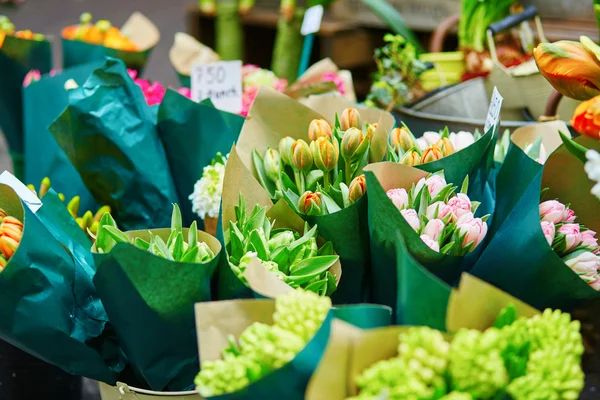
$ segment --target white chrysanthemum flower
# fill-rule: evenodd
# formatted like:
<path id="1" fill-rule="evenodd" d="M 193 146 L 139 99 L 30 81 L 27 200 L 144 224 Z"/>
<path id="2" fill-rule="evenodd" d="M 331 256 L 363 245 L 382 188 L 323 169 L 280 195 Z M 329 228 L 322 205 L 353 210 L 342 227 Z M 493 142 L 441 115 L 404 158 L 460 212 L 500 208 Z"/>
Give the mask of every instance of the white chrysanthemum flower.
<path id="1" fill-rule="evenodd" d="M 590 180 L 596 182 L 591 191 L 593 195 L 600 199 L 600 153 L 594 150 L 588 150 L 586 153 L 587 162 L 585 165 L 585 170 Z"/>
<path id="2" fill-rule="evenodd" d="M 225 169 L 228 155 L 222 158 L 223 163 L 217 161 L 208 166 L 204 167 L 202 177 L 195 183 L 193 193 L 188 197 L 192 202 L 192 211 L 199 215 L 203 219 L 207 217 L 217 218 L 219 214 Z"/>

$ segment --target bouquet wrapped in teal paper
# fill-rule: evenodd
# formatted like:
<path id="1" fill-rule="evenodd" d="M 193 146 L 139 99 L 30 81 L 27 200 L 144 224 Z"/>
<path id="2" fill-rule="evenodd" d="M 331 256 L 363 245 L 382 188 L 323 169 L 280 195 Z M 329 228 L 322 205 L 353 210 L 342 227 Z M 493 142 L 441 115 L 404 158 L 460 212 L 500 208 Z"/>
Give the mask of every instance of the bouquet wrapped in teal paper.
<path id="1" fill-rule="evenodd" d="M 335 304 L 361 303 L 368 298 L 369 245 L 367 225 L 367 198 L 362 196 L 365 192 L 365 181 L 361 171 L 370 162 L 377 162 L 383 159 L 387 146 L 387 134 L 394 124 L 392 115 L 380 110 L 364 108 L 353 108 L 351 103 L 337 96 L 313 96 L 304 101 L 311 109 L 294 100 L 270 90 L 262 88 L 249 112 L 249 117 L 243 127 L 236 149 L 244 165 L 231 172 L 247 175 L 262 196 L 274 200 L 284 198 L 292 208 L 309 224 L 318 226 L 323 239 L 330 240 L 344 267 L 344 276 L 332 298 Z M 329 120 L 321 116 L 318 112 L 328 116 Z"/>
<path id="2" fill-rule="evenodd" d="M 62 32 L 63 66 L 66 68 L 95 61 L 100 61 L 108 57 L 112 57 L 120 59 L 129 67 L 139 72 L 143 69 L 153 49 L 160 40 L 160 33 L 156 26 L 146 17 L 138 12 L 134 12 L 120 30 L 106 20 L 100 20 L 93 24 L 91 13 L 85 13 L 81 15 L 79 25 L 65 27 Z"/>
<path id="3" fill-rule="evenodd" d="M 4 211 L 2 215 L 2 236 L 0 242 L 3 269 L 0 274 L 1 300 L 0 338 L 23 350 L 74 375 L 81 375 L 113 384 L 125 366 L 126 360 L 112 331 L 103 305 L 96 293 L 96 289 L 92 281 L 95 273 L 95 266 L 88 247 L 90 243 L 54 192 L 47 193 L 43 203 L 23 185 L 13 179 L 10 184 L 17 188 L 21 198 L 14 189 L 4 184 L 0 185 L 0 206 Z"/>
<path id="4" fill-rule="evenodd" d="M 309 381 L 320 361 L 328 341 L 331 328 L 331 300 L 306 291 L 298 290 L 271 300 L 241 300 L 196 304 L 196 318 L 201 365 L 201 370 L 196 379 L 197 390 L 204 398 L 241 399 L 274 398 L 303 399 Z"/>
<path id="5" fill-rule="evenodd" d="M 211 300 L 210 280 L 219 260 L 221 246 L 215 238 L 197 229 L 195 221 L 189 228 L 183 228 L 179 206 L 173 205 L 171 228 L 123 232 L 119 231 L 109 213 L 102 217 L 94 247 L 98 268 L 94 281 L 100 297 L 125 353 L 136 376 L 141 379 L 143 386 L 156 390 L 183 391 L 190 386 L 197 371 L 198 359 L 193 308 L 195 303 Z"/>
<path id="6" fill-rule="evenodd" d="M 31 69 L 46 73 L 52 69 L 52 53 L 51 44 L 44 35 L 34 34 L 30 31 L 15 31 L 15 27 L 7 17 L 0 15 L 0 74 L 2 78 L 2 86 L 0 90 L 0 127 L 6 139 L 13 162 L 14 171 L 18 178 L 23 178 L 24 131 L 23 122 L 23 98 L 22 91 L 23 83 L 27 74 Z"/>
<path id="7" fill-rule="evenodd" d="M 120 60 L 108 59 L 103 67 L 96 69 L 83 86 L 69 91 L 69 106 L 49 128 L 55 139 L 78 171 L 83 181 L 98 203 L 108 205 L 120 226 L 127 230 L 163 227 L 169 225 L 170 219 L 163 211 L 179 201 L 168 164 L 164 148 L 155 125 L 155 118 L 140 89 L 128 75 L 125 65 Z"/>

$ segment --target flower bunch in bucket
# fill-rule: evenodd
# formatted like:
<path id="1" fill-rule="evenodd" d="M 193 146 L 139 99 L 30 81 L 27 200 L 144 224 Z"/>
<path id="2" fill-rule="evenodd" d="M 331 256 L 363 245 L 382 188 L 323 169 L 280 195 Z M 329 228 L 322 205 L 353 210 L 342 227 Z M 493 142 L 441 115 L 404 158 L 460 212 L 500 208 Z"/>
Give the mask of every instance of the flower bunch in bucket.
<path id="1" fill-rule="evenodd" d="M 23 234 L 23 223 L 15 217 L 9 215 L 4 209 L 0 208 L 0 272 L 2 272 L 19 245 Z"/>
<path id="2" fill-rule="evenodd" d="M 92 16 L 89 12 L 85 12 L 80 16 L 78 25 L 66 27 L 62 33 L 63 38 L 71 40 L 83 41 L 88 43 L 126 51 L 138 51 L 136 45 L 123 34 L 120 29 L 112 25 L 110 21 L 106 20 L 99 20 L 94 24 L 92 21 Z"/>

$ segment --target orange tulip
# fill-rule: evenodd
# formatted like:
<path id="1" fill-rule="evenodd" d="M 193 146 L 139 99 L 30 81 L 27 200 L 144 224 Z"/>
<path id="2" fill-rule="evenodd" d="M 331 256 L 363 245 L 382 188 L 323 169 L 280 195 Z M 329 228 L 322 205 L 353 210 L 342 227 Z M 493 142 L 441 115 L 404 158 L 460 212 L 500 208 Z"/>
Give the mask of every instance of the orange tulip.
<path id="1" fill-rule="evenodd" d="M 565 96 L 578 100 L 587 100 L 600 94 L 600 61 L 588 45 L 584 46 L 582 43 L 571 41 L 559 41 L 554 43 L 542 43 L 534 49 L 534 56 L 539 70 L 555 89 Z"/>
<path id="2" fill-rule="evenodd" d="M 421 164 L 425 164 L 431 162 L 436 161 L 444 157 L 444 155 L 441 149 L 436 145 L 430 145 L 423 153 L 421 159 Z"/>
<path id="3" fill-rule="evenodd" d="M 315 141 L 318 137 L 323 137 L 332 138 L 332 132 L 331 127 L 327 121 L 323 119 L 313 119 L 309 125 L 309 129 L 308 136 L 310 141 Z"/>
<path id="4" fill-rule="evenodd" d="M 351 183 L 349 187 L 349 193 L 348 198 L 351 204 L 357 201 L 366 193 L 366 179 L 364 174 L 354 178 Z"/>
<path id="5" fill-rule="evenodd" d="M 581 103 L 576 109 L 571 122 L 573 126 L 580 134 L 592 137 L 592 138 L 600 140 L 600 95 L 587 101 Z"/>

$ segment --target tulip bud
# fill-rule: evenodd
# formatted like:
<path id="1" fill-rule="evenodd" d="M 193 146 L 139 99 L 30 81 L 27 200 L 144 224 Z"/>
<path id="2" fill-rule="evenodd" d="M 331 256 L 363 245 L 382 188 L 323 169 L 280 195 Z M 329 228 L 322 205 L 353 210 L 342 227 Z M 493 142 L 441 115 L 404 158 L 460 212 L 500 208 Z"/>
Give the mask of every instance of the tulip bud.
<path id="1" fill-rule="evenodd" d="M 91 23 L 92 19 L 92 17 L 91 13 L 87 12 L 85 12 L 80 15 L 80 24 L 85 25 Z"/>
<path id="2" fill-rule="evenodd" d="M 444 231 L 445 225 L 443 221 L 439 219 L 431 219 L 426 225 L 423 231 L 423 234 L 426 235 L 435 241 L 439 240 L 440 237 Z"/>
<path id="3" fill-rule="evenodd" d="M 341 150 L 342 156 L 347 163 L 352 163 L 360 160 L 368 149 L 370 144 L 368 138 L 364 135 L 362 131 L 356 128 L 349 128 L 344 134 L 342 139 Z"/>
<path id="4" fill-rule="evenodd" d="M 8 262 L 8 261 L 4 256 L 0 254 L 0 272 L 2 272 L 6 266 Z"/>
<path id="5" fill-rule="evenodd" d="M 306 191 L 299 199 L 298 208 L 301 214 L 317 216 L 322 215 L 323 211 L 322 204 L 322 194 L 318 192 L 314 193 L 310 191 Z"/>
<path id="6" fill-rule="evenodd" d="M 6 236 L 18 242 L 20 242 L 23 233 L 22 228 L 17 227 L 16 225 L 11 225 L 3 224 L 0 228 L 0 233 L 2 236 Z"/>
<path id="7" fill-rule="evenodd" d="M 600 94 L 600 62 L 594 53 L 586 48 L 582 43 L 571 41 L 559 41 L 554 43 L 541 43 L 534 50 L 534 56 L 538 67 L 543 76 L 548 80 L 557 91 L 568 97 L 578 100 L 587 100 Z"/>
<path id="8" fill-rule="evenodd" d="M 311 121 L 309 127 L 308 136 L 310 141 L 314 141 L 321 137 L 331 138 L 332 134 L 331 127 L 327 121 L 323 119 L 315 119 Z"/>
<path id="9" fill-rule="evenodd" d="M 399 163 L 404 165 L 411 166 L 416 166 L 421 164 L 421 156 L 417 151 L 413 150 L 408 150 L 403 156 L 400 160 Z"/>
<path id="10" fill-rule="evenodd" d="M 342 131 L 346 131 L 351 128 L 360 128 L 360 116 L 358 110 L 354 108 L 346 108 L 342 113 L 341 117 L 339 120 L 340 124 L 340 128 Z"/>
<path id="11" fill-rule="evenodd" d="M 417 213 L 414 209 L 404 209 L 400 211 L 402 215 L 410 226 L 411 226 L 417 233 L 420 228 L 420 221 L 419 217 Z"/>
<path id="12" fill-rule="evenodd" d="M 359 200 L 366 192 L 366 179 L 364 174 L 353 179 L 349 187 L 349 200 L 351 204 Z"/>
<path id="13" fill-rule="evenodd" d="M 440 249 L 439 247 L 439 243 L 437 241 L 425 234 L 424 234 L 420 236 L 421 240 L 432 250 L 439 253 Z"/>
<path id="14" fill-rule="evenodd" d="M 541 221 L 541 227 L 545 237 L 549 245 L 550 245 L 551 247 L 555 237 L 555 225 L 553 222 L 545 221 Z"/>
<path id="15" fill-rule="evenodd" d="M 18 227 L 22 229 L 24 225 L 23 224 L 22 222 L 15 218 L 11 216 L 7 216 L 2 219 L 2 225 L 13 225 Z"/>
<path id="16" fill-rule="evenodd" d="M 69 202 L 67 206 L 67 208 L 70 214 L 75 218 L 77 217 L 80 205 L 80 196 L 74 196 Z"/>
<path id="17" fill-rule="evenodd" d="M 600 118 L 597 116 L 600 115 L 600 95 L 587 101 L 585 101 L 578 105 L 571 120 L 574 129 L 579 133 L 593 138 L 600 141 Z"/>
<path id="18" fill-rule="evenodd" d="M 329 139 L 325 137 L 319 137 L 314 141 L 310 145 L 312 153 L 315 167 L 322 171 L 327 172 L 332 171 L 338 163 L 339 155 L 339 149 L 337 140 L 335 138 Z"/>
<path id="19" fill-rule="evenodd" d="M 408 207 L 409 202 L 408 195 L 406 189 L 400 188 L 394 188 L 396 189 L 391 189 L 386 192 L 387 196 L 399 210 L 405 209 L 404 208 Z"/>
<path id="20" fill-rule="evenodd" d="M 543 201 L 539 206 L 539 213 L 542 221 L 552 222 L 556 224 L 561 222 L 566 209 L 566 206 L 558 201 L 554 200 Z"/>
<path id="21" fill-rule="evenodd" d="M 278 148 L 279 150 L 280 156 L 284 164 L 291 166 L 292 164 L 292 146 L 295 141 L 292 137 L 283 137 L 279 142 Z"/>
<path id="22" fill-rule="evenodd" d="M 443 138 L 438 141 L 436 145 L 442 152 L 444 156 L 448 156 L 454 153 L 455 151 L 454 147 L 452 143 L 449 138 Z"/>
<path id="23" fill-rule="evenodd" d="M 50 188 L 51 186 L 50 178 L 46 177 L 42 179 L 42 180 L 38 194 L 40 199 L 45 195 Z"/>
<path id="24" fill-rule="evenodd" d="M 423 153 L 421 157 L 421 164 L 425 164 L 431 162 L 436 161 L 444 157 L 442 150 L 436 145 L 432 145 L 426 149 Z"/>
<path id="25" fill-rule="evenodd" d="M 474 218 L 472 213 L 467 213 L 460 217 L 456 222 L 456 229 L 455 233 L 459 238 L 464 235 L 462 242 L 458 244 L 464 249 L 472 242 L 472 246 L 467 250 L 470 252 L 474 250 L 483 240 L 488 232 L 487 224 L 479 218 Z"/>
<path id="26" fill-rule="evenodd" d="M 19 243 L 15 240 L 14 239 L 7 236 L 1 236 L 0 239 L 0 251 L 6 259 L 10 259 L 11 258 L 18 247 Z"/>
<path id="27" fill-rule="evenodd" d="M 66 201 L 65 200 L 65 195 L 62 193 L 58 193 L 57 195 L 62 202 Z"/>
<path id="28" fill-rule="evenodd" d="M 269 250 L 271 253 L 280 247 L 290 245 L 295 240 L 293 232 L 289 230 L 284 231 L 280 232 L 271 237 L 268 241 Z"/>
<path id="29" fill-rule="evenodd" d="M 270 179 L 274 182 L 279 182 L 280 177 L 281 173 L 281 160 L 280 153 L 274 149 L 268 148 L 264 156 L 263 165 L 266 175 Z"/>
<path id="30" fill-rule="evenodd" d="M 305 172 L 309 172 L 313 165 L 313 159 L 310 147 L 304 140 L 300 139 L 295 141 L 292 145 L 292 166 L 297 170 Z"/>
<path id="31" fill-rule="evenodd" d="M 415 146 L 415 140 L 412 134 L 405 126 L 400 128 L 394 128 L 390 134 L 390 143 L 392 147 L 396 150 L 400 148 L 405 152 L 409 151 L 413 147 Z"/>
<path id="32" fill-rule="evenodd" d="M 94 216 L 92 220 L 93 222 L 98 221 L 100 221 L 103 215 L 106 213 L 110 214 L 111 210 L 110 206 L 106 205 L 101 207 L 100 207 Z"/>
<path id="33" fill-rule="evenodd" d="M 562 259 L 566 265 L 576 273 L 583 279 L 589 282 L 593 281 L 599 267 L 600 269 L 600 257 L 588 251 L 578 251 Z"/>

